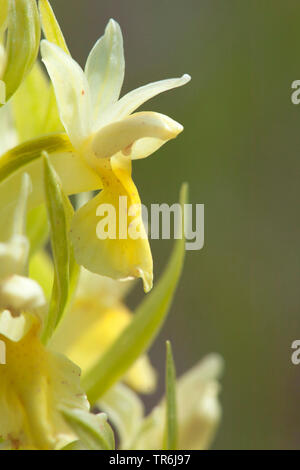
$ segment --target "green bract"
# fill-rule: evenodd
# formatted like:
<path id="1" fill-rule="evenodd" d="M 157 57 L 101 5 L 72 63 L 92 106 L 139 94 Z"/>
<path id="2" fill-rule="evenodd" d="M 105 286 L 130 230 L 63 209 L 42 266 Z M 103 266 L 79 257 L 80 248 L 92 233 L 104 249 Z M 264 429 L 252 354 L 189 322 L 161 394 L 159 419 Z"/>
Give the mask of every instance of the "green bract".
<path id="1" fill-rule="evenodd" d="M 173 358 L 171 345 L 169 341 L 166 344 L 166 407 L 165 428 L 165 432 L 164 439 L 163 448 L 169 450 L 176 450 L 178 443 L 177 415 L 176 392 L 176 375 L 174 362 Z"/>
<path id="2" fill-rule="evenodd" d="M 66 307 L 71 294 L 72 287 L 75 287 L 78 268 L 74 260 L 73 255 L 68 236 L 69 226 L 73 213 L 73 209 L 68 199 L 63 192 L 58 177 L 51 165 L 47 154 L 43 151 L 44 167 L 44 180 L 45 196 L 50 227 L 51 242 L 54 262 L 55 272 L 53 288 L 46 325 L 42 337 L 45 343 L 48 341 L 61 318 Z"/>
<path id="3" fill-rule="evenodd" d="M 34 0 L 10 0 L 9 2 L 7 26 L 8 30 L 6 48 L 6 65 L 2 79 L 5 84 L 6 90 L 6 101 L 10 98 L 17 89 L 27 74 L 31 69 L 36 59 L 38 53 L 40 37 L 40 24 L 36 1 Z"/>

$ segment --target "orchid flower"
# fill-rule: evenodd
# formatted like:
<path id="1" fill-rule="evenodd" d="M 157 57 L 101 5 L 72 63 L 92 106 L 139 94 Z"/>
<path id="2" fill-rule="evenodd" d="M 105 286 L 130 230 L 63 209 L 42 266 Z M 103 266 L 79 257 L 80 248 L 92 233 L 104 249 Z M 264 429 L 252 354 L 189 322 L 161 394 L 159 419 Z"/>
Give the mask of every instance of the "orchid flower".
<path id="1" fill-rule="evenodd" d="M 178 431 L 178 449 L 193 450 L 201 450 L 209 448 L 213 439 L 221 417 L 221 408 L 218 397 L 220 389 L 219 379 L 224 367 L 224 362 L 222 357 L 216 354 L 208 354 L 193 367 L 176 380 L 176 384 Z M 145 418 L 143 403 L 137 395 L 123 384 L 117 384 L 104 395 L 97 403 L 99 408 L 105 411 L 118 432 L 121 449 L 152 450 L 158 450 L 163 448 L 165 426 L 166 406 L 165 397 Z"/>
<path id="2" fill-rule="evenodd" d="M 120 27 L 114 20 L 110 20 L 103 36 L 96 43 L 89 54 L 84 71 L 71 57 L 68 53 L 56 45 L 46 40 L 41 41 L 41 53 L 54 87 L 61 120 L 76 151 L 98 177 L 102 190 L 98 195 L 77 211 L 73 219 L 70 233 L 77 261 L 90 271 L 117 279 L 142 277 L 145 291 L 149 291 L 152 286 L 153 270 L 151 253 L 141 216 L 141 204 L 139 195 L 131 177 L 131 161 L 149 156 L 170 139 L 174 138 L 183 130 L 182 126 L 167 116 L 153 112 L 133 112 L 143 103 L 161 92 L 183 85 L 191 79 L 187 74 L 179 78 L 160 81 L 138 88 L 119 99 L 124 76 L 124 66 L 123 41 Z M 99 219 L 97 208 L 102 204 L 109 204 L 115 208 L 116 219 L 119 220 L 119 199 L 122 195 L 126 197 L 128 207 L 135 206 L 134 221 L 138 238 L 122 237 L 99 239 L 96 230 Z M 132 221 L 125 221 L 126 233 Z M 68 177 L 72 180 L 72 172 Z"/>

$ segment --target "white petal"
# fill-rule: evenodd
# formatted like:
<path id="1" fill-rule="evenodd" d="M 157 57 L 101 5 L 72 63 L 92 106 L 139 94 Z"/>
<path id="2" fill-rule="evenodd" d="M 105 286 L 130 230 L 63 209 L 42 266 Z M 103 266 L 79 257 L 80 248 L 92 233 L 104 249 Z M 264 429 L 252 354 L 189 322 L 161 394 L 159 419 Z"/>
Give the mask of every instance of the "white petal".
<path id="1" fill-rule="evenodd" d="M 45 305 L 45 298 L 41 287 L 37 282 L 29 278 L 17 275 L 12 275 L 0 283 L 0 309 L 7 309 L 13 312 L 21 312 L 25 310 L 31 310 L 39 308 Z"/>
<path id="2" fill-rule="evenodd" d="M 91 128 L 91 106 L 89 85 L 82 69 L 72 58 L 56 45 L 51 43 L 44 39 L 41 43 L 41 53 L 54 87 L 60 115 L 63 124 L 70 139 L 75 147 L 79 147 L 83 140 L 90 134 Z"/>
<path id="3" fill-rule="evenodd" d="M 121 119 L 132 113 L 145 102 L 157 95 L 163 92 L 183 85 L 189 82 L 191 78 L 188 74 L 184 74 L 182 77 L 178 78 L 162 80 L 145 85 L 134 90 L 123 96 L 105 115 L 102 122 L 99 124 L 110 122 L 117 119 Z"/>
<path id="4" fill-rule="evenodd" d="M 181 125 L 167 116 L 159 113 L 149 112 L 140 112 L 132 115 L 120 121 L 114 122 L 104 127 L 96 133 L 92 142 L 93 150 L 97 158 L 108 158 L 122 151 L 124 155 L 134 159 L 141 158 L 150 155 L 136 143 L 141 139 L 148 138 L 152 139 L 152 145 L 146 149 L 153 150 L 153 139 L 163 142 L 159 146 L 163 143 L 177 136 L 183 129 Z M 134 149 L 140 149 L 142 153 L 140 156 Z M 155 149 L 158 148 L 156 144 Z"/>
<path id="5" fill-rule="evenodd" d="M 123 47 L 123 41 L 121 29 L 117 22 L 111 19 L 106 27 L 105 34 L 98 40 L 89 54 L 85 68 L 86 75 L 90 88 L 93 111 L 93 117 L 95 120 L 100 117 L 100 113 L 109 106 L 118 100 L 123 82 L 125 65 Z"/>

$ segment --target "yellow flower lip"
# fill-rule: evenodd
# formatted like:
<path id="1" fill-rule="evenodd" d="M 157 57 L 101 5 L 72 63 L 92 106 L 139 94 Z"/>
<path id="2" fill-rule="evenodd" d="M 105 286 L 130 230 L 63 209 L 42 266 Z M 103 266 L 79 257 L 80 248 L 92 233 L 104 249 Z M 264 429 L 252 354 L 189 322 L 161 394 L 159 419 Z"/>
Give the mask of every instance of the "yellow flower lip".
<path id="1" fill-rule="evenodd" d="M 80 369 L 67 358 L 46 348 L 40 341 L 40 322 L 37 317 L 29 313 L 24 313 L 15 318 L 9 311 L 0 312 L 0 339 L 6 344 L 6 364 L 0 366 L 0 412 L 1 416 L 0 425 L 0 435 L 10 449 L 32 449 L 47 450 L 59 448 L 77 438 L 65 421 L 60 411 L 61 405 L 82 410 L 88 412 L 89 406 L 86 398 L 80 386 Z"/>
<path id="2" fill-rule="evenodd" d="M 127 156 L 131 156 L 131 150 L 134 143 L 140 139 L 147 138 L 159 139 L 161 141 L 166 141 L 175 138 L 183 130 L 183 126 L 167 116 L 153 112 L 139 112 L 119 121 L 114 122 L 103 127 L 95 134 L 92 140 L 92 148 L 97 158 L 109 158 L 121 151 Z"/>

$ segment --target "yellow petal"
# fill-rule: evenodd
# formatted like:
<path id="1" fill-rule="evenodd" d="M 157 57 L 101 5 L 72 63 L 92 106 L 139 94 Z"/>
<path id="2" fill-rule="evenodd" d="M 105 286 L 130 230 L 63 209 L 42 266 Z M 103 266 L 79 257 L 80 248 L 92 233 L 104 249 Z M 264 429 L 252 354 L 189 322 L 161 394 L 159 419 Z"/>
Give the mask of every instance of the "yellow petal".
<path id="1" fill-rule="evenodd" d="M 145 85 L 133 90 L 125 95 L 109 109 L 103 115 L 99 122 L 99 126 L 113 121 L 122 119 L 132 113 L 144 103 L 150 99 L 165 91 L 182 86 L 189 82 L 191 78 L 188 74 L 184 74 L 182 77 L 178 78 L 162 80 Z"/>
<path id="2" fill-rule="evenodd" d="M 120 441 L 120 449 L 131 449 L 134 443 L 141 426 L 143 418 L 144 410 L 143 404 L 139 397 L 130 389 L 119 383 L 104 394 L 97 403 L 98 407 L 106 413 L 118 432 Z"/>
<path id="3" fill-rule="evenodd" d="M 0 366 L 0 413 L 1 417 L 0 424 L 0 437 L 9 442 L 12 449 L 50 449 L 57 448 L 77 438 L 66 424 L 59 411 L 60 406 L 78 407 L 84 410 L 88 409 L 88 404 L 80 388 L 79 381 L 80 372 L 78 367 L 62 356 L 49 352 L 41 343 L 39 339 L 39 322 L 35 319 L 31 319 L 32 322 L 28 330 L 28 321 L 26 328 L 16 341 L 9 338 L 0 323 L 0 338 L 6 345 L 6 364 Z M 14 331 L 15 323 L 19 322 L 19 318 L 5 318 L 10 325 L 10 330 Z"/>
<path id="4" fill-rule="evenodd" d="M 65 316 L 50 342 L 51 349 L 64 353 L 82 369 L 83 373 L 93 366 L 110 345 L 127 325 L 131 319 L 131 314 L 125 306 L 118 302 L 112 307 L 107 307 L 102 304 L 102 297 L 100 291 L 98 296 L 92 296 L 87 293 L 77 298 L 69 312 Z M 144 393 L 148 393 L 153 390 L 156 380 L 155 373 L 148 359 L 144 356 L 138 360 L 128 372 L 124 378 L 130 385 L 140 392 Z"/>
<path id="5" fill-rule="evenodd" d="M 86 76 L 80 66 L 68 54 L 55 44 L 51 43 L 46 40 L 41 40 L 41 51 L 42 57 L 52 81 L 55 92 L 61 120 L 74 146 L 79 147 L 83 140 L 89 136 L 91 129 L 91 123 L 92 113 L 90 91 Z"/>
<path id="6" fill-rule="evenodd" d="M 76 297 L 101 298 L 101 304 L 106 307 L 112 307 L 119 301 L 125 297 L 135 284 L 135 282 L 131 280 L 122 282 L 114 280 L 108 277 L 102 276 L 91 272 L 82 267 L 76 293 Z"/>
<path id="7" fill-rule="evenodd" d="M 73 243 L 75 256 L 78 263 L 93 272 L 116 279 L 143 278 L 145 292 L 152 288 L 153 264 L 149 244 L 142 221 L 140 199 L 136 188 L 131 178 L 131 169 L 130 160 L 125 158 L 115 158 L 111 161 L 104 159 L 98 160 L 99 165 L 98 169 L 105 188 L 94 198 L 76 212 L 72 221 L 70 235 Z M 109 234 L 104 233 L 107 217 L 101 217 L 107 209 L 108 213 Z M 134 215 L 127 217 L 126 208 L 126 202 L 128 209 L 132 206 L 135 210 Z M 124 210 L 119 208 L 119 203 L 124 204 Z M 136 235 L 136 239 L 132 238 Z"/>
<path id="8" fill-rule="evenodd" d="M 94 136 L 92 143 L 93 150 L 97 158 L 108 158 L 116 154 L 121 151 L 132 159 L 143 158 L 149 155 L 167 141 L 176 137 L 183 129 L 182 125 L 165 115 L 153 112 L 139 112 L 132 115 L 119 121 L 114 122 L 100 129 Z M 148 148 L 138 141 L 151 138 L 151 141 L 147 140 Z"/>

